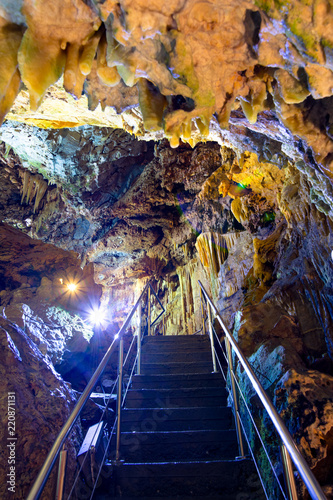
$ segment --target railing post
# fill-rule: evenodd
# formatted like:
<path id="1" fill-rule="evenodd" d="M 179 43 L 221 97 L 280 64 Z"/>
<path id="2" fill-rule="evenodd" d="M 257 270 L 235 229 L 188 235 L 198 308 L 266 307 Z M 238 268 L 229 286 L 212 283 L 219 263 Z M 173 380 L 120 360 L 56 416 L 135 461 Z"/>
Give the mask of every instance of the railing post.
<path id="1" fill-rule="evenodd" d="M 214 339 L 212 323 L 211 308 L 209 304 L 207 305 L 208 311 L 209 333 L 210 339 L 212 356 L 213 366 L 213 372 L 216 373 L 217 373 L 218 370 L 217 369 L 215 353 L 214 344 Z"/>
<path id="2" fill-rule="evenodd" d="M 234 378 L 234 374 L 232 357 L 230 344 L 229 340 L 226 335 L 225 342 L 228 360 L 229 372 L 234 408 L 236 428 L 237 437 L 239 448 L 239 452 L 240 458 L 245 458 L 243 441 L 241 428 L 239 414 L 239 409 L 235 382 Z"/>
<path id="3" fill-rule="evenodd" d="M 121 414 L 122 396 L 123 362 L 123 349 L 124 341 L 122 336 L 119 345 L 119 355 L 118 378 L 117 402 L 117 423 L 116 446 L 116 462 L 119 462 L 120 458 L 120 448 L 121 426 Z"/>
<path id="4" fill-rule="evenodd" d="M 62 500 L 63 498 L 65 479 L 66 468 L 67 460 L 67 450 L 65 449 L 65 445 L 63 445 L 63 448 L 61 452 L 60 451 L 59 459 L 58 474 L 57 479 L 56 494 L 55 499 L 58 500 Z"/>
<path id="5" fill-rule="evenodd" d="M 141 344 L 142 324 L 142 314 L 141 301 L 138 307 L 138 324 L 137 343 L 137 357 L 138 355 L 137 364 L 137 375 L 140 375 L 141 371 Z"/>
<path id="6" fill-rule="evenodd" d="M 151 290 L 149 285 L 148 290 L 148 336 L 152 335 L 151 334 Z"/>
<path id="7" fill-rule="evenodd" d="M 202 323 L 203 335 L 205 335 L 206 334 L 205 327 L 204 309 L 203 302 L 203 296 L 202 291 L 200 286 L 200 297 L 201 309 L 202 319 Z"/>
<path id="8" fill-rule="evenodd" d="M 296 487 L 291 458 L 286 446 L 282 442 L 281 449 L 281 453 L 283 469 L 287 492 L 289 500 L 298 500 L 297 490 Z"/>

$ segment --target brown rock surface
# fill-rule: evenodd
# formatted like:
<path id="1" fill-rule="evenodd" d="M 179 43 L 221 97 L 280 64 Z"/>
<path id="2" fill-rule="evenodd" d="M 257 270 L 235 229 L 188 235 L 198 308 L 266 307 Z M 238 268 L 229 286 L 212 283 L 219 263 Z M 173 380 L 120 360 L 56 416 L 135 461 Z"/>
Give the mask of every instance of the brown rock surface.
<path id="1" fill-rule="evenodd" d="M 75 396 L 69 387 L 55 371 L 48 357 L 44 356 L 36 346 L 22 330 L 6 319 L 0 317 L 1 364 L 0 369 L 2 384 L 0 403 L 2 419 L 0 432 L 1 446 L 2 451 L 0 473 L 1 480 L 0 493 L 2 498 L 7 498 L 11 495 L 16 498 L 25 498 L 46 457 L 49 450 L 75 403 Z M 15 443 L 11 457 L 15 456 L 15 492 L 8 492 L 7 476 L 9 469 L 10 448 L 7 447 L 8 443 Z M 79 436 L 77 428 L 68 442 L 69 458 L 69 466 L 68 471 L 71 477 L 75 470 L 75 450 Z M 55 479 L 53 474 L 44 491 L 42 498 L 47 499 L 54 495 Z M 8 413 L 15 409 L 15 421 L 14 436 L 8 433 L 14 429 L 8 425 Z M 15 406 L 8 405 L 8 393 L 15 395 Z"/>
<path id="2" fill-rule="evenodd" d="M 81 269 L 76 255 L 32 239 L 18 231 L 4 224 L 0 224 L 0 234 L 1 248 L 0 252 L 1 306 L 2 315 L 23 329 L 38 347 L 43 354 L 47 354 L 55 364 L 60 361 L 68 343 L 72 344 L 71 348 L 75 351 L 85 350 L 93 333 L 90 327 L 83 322 L 75 313 L 88 314 L 90 303 L 98 302 L 101 293 L 98 286 L 93 282 L 93 271 L 91 266 Z M 77 283 L 78 287 L 74 295 L 70 294 L 67 288 L 67 283 Z"/>
<path id="3" fill-rule="evenodd" d="M 327 486 L 327 498 L 330 498 L 329 491 L 332 487 L 332 463 L 331 459 L 333 442 L 333 414 L 332 399 L 333 377 L 313 370 L 307 371 L 300 370 L 296 367 L 287 371 L 276 387 L 274 404 L 291 430 L 302 453 L 307 459 L 320 483 Z"/>
<path id="4" fill-rule="evenodd" d="M 330 489 L 332 429 L 331 399 L 324 386 L 331 383 L 333 346 L 332 239 L 333 202 L 332 175 L 333 112 L 332 107 L 332 7 L 329 1 L 241 1 L 234 5 L 224 1 L 179 0 L 149 4 L 140 0 L 39 2 L 25 1 L 21 3 L 1 2 L 0 53 L 6 57 L 0 81 L 0 115 L 4 117 L 15 98 L 21 77 L 25 85 L 0 131 L 1 176 L 0 211 L 2 221 L 20 230 L 3 239 L 1 267 L 1 305 L 7 318 L 22 326 L 38 348 L 70 373 L 81 365 L 68 351 L 80 352 L 80 361 L 94 349 L 83 337 L 65 318 L 55 329 L 58 319 L 51 315 L 50 303 L 78 309 L 78 300 L 68 304 L 59 282 L 75 276 L 84 283 L 85 295 L 97 292 L 91 276 L 102 285 L 116 328 L 149 277 L 155 277 L 154 285 L 167 309 L 166 323 L 169 334 L 193 333 L 201 327 L 197 279 L 201 279 L 215 299 L 230 328 L 236 323 L 235 333 L 263 383 L 281 409 L 321 481 Z M 88 265 L 82 271 L 77 256 L 67 250 L 76 252 Z M 44 243 L 53 243 L 63 250 L 46 249 Z M 32 108 L 41 105 L 36 114 L 28 107 L 28 92 Z M 81 380 L 86 380 L 91 372 L 87 368 Z M 245 390 L 253 395 L 240 374 Z M 106 348 L 109 331 L 101 343 Z M 259 413 L 264 428 L 266 419 Z M 320 386 L 317 397 L 313 387 Z"/>

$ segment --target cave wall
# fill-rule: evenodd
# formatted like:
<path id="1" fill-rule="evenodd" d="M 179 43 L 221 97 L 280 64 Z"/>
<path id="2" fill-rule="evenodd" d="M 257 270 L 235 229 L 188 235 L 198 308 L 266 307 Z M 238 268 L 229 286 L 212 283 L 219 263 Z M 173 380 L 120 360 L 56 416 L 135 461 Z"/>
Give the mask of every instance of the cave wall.
<path id="1" fill-rule="evenodd" d="M 321 482 L 329 488 L 331 465 L 331 401 L 326 390 L 309 393 L 307 388 L 312 380 L 330 388 L 332 377 L 332 305 L 331 284 L 333 268 L 331 257 L 332 227 L 330 215 L 314 191 L 314 182 L 325 182 L 309 159 L 307 164 L 297 156 L 280 154 L 278 161 L 262 161 L 252 147 L 246 153 L 212 142 L 199 143 L 193 149 L 184 143 L 176 151 L 164 140 L 154 143 L 143 143 L 121 131 L 98 130 L 90 142 L 91 129 L 84 127 L 41 132 L 33 126 L 19 125 L 1 145 L 2 177 L 9 189 L 1 192 L 2 219 L 21 231 L 6 228 L 10 235 L 3 239 L 4 254 L 13 253 L 11 261 L 15 263 L 7 277 L 8 257 L 2 268 L 6 291 L 1 293 L 1 304 L 7 317 L 29 333 L 28 316 L 45 321 L 45 304 L 38 308 L 42 295 L 50 301 L 59 295 L 60 279 L 73 268 L 85 280 L 88 296 L 94 289 L 92 278 L 103 287 L 102 303 L 107 304 L 113 332 L 118 328 L 149 277 L 166 310 L 166 334 L 193 334 L 202 327 L 197 279 L 201 280 L 216 302 L 223 318 L 258 371 L 259 378 L 286 417 L 289 426 L 313 468 L 320 471 Z M 86 341 L 70 341 L 71 335 L 66 333 L 60 350 L 67 352 L 62 363 L 54 353 L 53 363 L 68 376 L 76 376 L 74 354 L 82 353 L 81 361 L 90 353 L 99 358 L 110 339 L 106 338 L 93 346 Z M 36 269 L 28 250 L 39 256 L 45 244 L 54 243 L 65 250 Z M 35 330 L 29 335 L 44 353 L 51 355 L 57 336 L 50 327 L 43 339 Z M 34 163 L 32 145 L 43 137 L 44 150 L 39 149 L 39 164 Z M 300 413 L 288 414 L 288 400 L 296 402 Z M 315 424 L 304 421 L 300 416 L 303 412 L 312 413 Z M 54 160 L 66 165 L 66 171 L 53 171 Z M 18 140 L 20 133 L 31 141 L 30 150 Z M 79 261 L 73 250 L 77 251 L 86 267 L 78 270 Z M 49 207 L 56 197 L 58 203 L 52 212 Z M 59 145 L 50 162 L 50 155 L 55 144 Z M 314 431 L 315 426 L 320 429 L 322 441 Z M 89 378 L 89 371 L 81 374 L 85 381 Z M 296 383 L 300 386 L 297 396 L 293 391 Z"/>
<path id="2" fill-rule="evenodd" d="M 92 264 L 81 269 L 78 255 L 32 239 L 13 227 L 0 222 L 0 267 L 1 297 L 0 312 L 1 358 L 0 368 L 2 384 L 0 403 L 2 418 L 0 435 L 1 443 L 1 478 L 0 497 L 7 498 L 11 493 L 16 498 L 25 498 L 61 428 L 73 409 L 77 399 L 77 394 L 55 369 L 69 352 L 75 358 L 86 351 L 93 335 L 93 330 L 84 320 L 87 316 L 87 307 L 95 301 L 98 305 L 102 290 L 94 282 Z M 82 432 L 79 423 L 67 441 L 68 457 L 68 473 L 71 478 L 76 470 L 76 454 L 82 441 Z M 13 465 L 15 473 L 14 490 L 8 490 L 12 485 L 7 483 L 9 468 L 9 440 L 8 413 L 15 409 L 15 444 Z M 55 493 L 55 472 L 54 470 L 41 498 L 51 498 Z M 77 292 L 72 296 L 67 289 L 67 283 L 78 283 Z M 8 393 L 15 394 L 15 406 L 8 407 Z"/>
<path id="3" fill-rule="evenodd" d="M 0 122 L 7 118 L 0 130 L 0 218 L 7 226 L 1 226 L 0 293 L 5 359 L 14 352 L 13 364 L 23 377 L 24 368 L 12 344 L 32 346 L 51 374 L 53 363 L 67 375 L 75 373 L 79 364 L 92 354 L 98 359 L 149 278 L 166 309 L 167 334 L 196 333 L 201 327 L 198 279 L 203 282 L 295 437 L 299 445 L 332 499 L 332 358 L 333 354 L 332 305 L 333 191 L 332 186 L 333 72 L 332 2 L 300 0 L 289 2 L 269 0 L 240 2 L 184 0 L 150 6 L 140 0 L 113 2 L 71 0 L 52 2 L 23 0 L 15 3 L 0 0 L 0 53 L 4 62 L 0 78 Z M 92 295 L 97 303 L 100 296 L 109 313 L 108 333 L 100 340 L 73 316 Z M 84 301 L 71 299 L 63 293 L 63 285 L 74 276 L 81 282 Z M 250 403 L 255 407 L 251 391 L 242 379 Z M 91 368 L 79 373 L 87 381 Z M 30 381 L 23 382 L 30 399 Z"/>

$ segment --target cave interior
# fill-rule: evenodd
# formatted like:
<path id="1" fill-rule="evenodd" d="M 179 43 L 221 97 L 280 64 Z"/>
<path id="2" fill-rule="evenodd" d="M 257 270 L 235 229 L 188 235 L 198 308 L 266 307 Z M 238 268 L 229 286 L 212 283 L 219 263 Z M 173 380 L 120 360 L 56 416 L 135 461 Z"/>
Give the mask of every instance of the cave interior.
<path id="1" fill-rule="evenodd" d="M 59 432 L 143 289 L 150 282 L 157 298 L 152 301 L 152 316 L 156 318 L 161 303 L 166 312 L 151 332 L 152 336 L 197 336 L 203 331 L 199 279 L 274 405 L 329 500 L 333 498 L 333 18 L 333 0 L 173 0 L 166 3 L 131 0 L 0 0 L 0 52 L 2 64 L 0 78 L 0 300 L 1 450 L 6 450 L 10 410 L 16 417 L 15 490 L 11 489 L 8 451 L 0 453 L 0 498 L 25 498 Z M 235 361 L 235 372 L 274 463 L 279 463 L 267 413 L 261 408 L 240 364 Z M 92 399 L 68 439 L 68 478 L 75 473 L 77 453 L 87 429 L 98 419 L 102 407 Z M 106 392 L 117 375 L 118 347 L 94 390 Z M 136 319 L 123 334 L 125 354 L 139 327 Z M 56 484 L 53 471 L 42 498 L 51 498 Z M 311 498 L 296 472 L 298 498 Z M 225 333 L 214 317 L 211 324 L 222 342 Z M 231 498 L 259 499 L 258 492 Z M 9 394 L 15 394 L 15 411 L 9 406 Z M 255 450 L 258 444 L 252 430 L 248 431 Z M 272 485 L 269 498 L 280 498 Z"/>

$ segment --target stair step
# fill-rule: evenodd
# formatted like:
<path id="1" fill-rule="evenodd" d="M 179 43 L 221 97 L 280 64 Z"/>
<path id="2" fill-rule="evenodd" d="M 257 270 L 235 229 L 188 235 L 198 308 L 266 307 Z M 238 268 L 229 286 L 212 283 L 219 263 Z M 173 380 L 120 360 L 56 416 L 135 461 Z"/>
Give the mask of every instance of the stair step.
<path id="1" fill-rule="evenodd" d="M 123 500 L 138 500 L 138 498 L 145 500 L 149 498 L 149 500 L 160 500 L 162 496 L 156 497 L 135 497 L 121 496 L 123 497 L 114 496 L 110 497 L 109 495 L 98 495 L 94 494 L 94 500 L 111 500 L 119 498 Z M 163 497 L 164 500 L 207 500 L 207 499 L 212 500 L 221 500 L 221 496 L 186 496 L 182 496 L 177 495 L 170 497 Z M 241 496 L 240 497 L 241 500 L 251 500 L 255 497 Z M 229 498 L 232 500 L 236 500 L 234 496 Z M 226 500 L 230 500 L 227 497 Z M 263 499 L 264 500 L 264 496 Z"/>
<path id="2" fill-rule="evenodd" d="M 202 351 L 191 352 L 193 351 L 184 352 L 180 351 L 168 352 L 161 352 L 151 353 L 143 352 L 142 357 L 142 364 L 151 363 L 164 363 L 162 364 L 173 362 L 185 363 L 192 362 L 207 362 L 212 364 L 212 359 L 211 352 L 206 350 L 200 350 Z"/>
<path id="3" fill-rule="evenodd" d="M 137 400 L 152 399 L 158 397 L 162 399 L 166 397 L 172 398 L 191 397 L 216 397 L 217 399 L 227 396 L 227 392 L 225 388 L 197 387 L 193 388 L 157 389 L 146 389 L 146 388 L 139 390 L 130 389 L 127 394 L 126 400 Z"/>
<path id="4" fill-rule="evenodd" d="M 228 430 L 232 428 L 233 424 L 233 418 L 231 408 L 224 406 L 219 407 L 175 408 L 167 408 L 155 409 L 151 408 L 145 409 L 123 409 L 121 418 L 122 420 L 122 431 L 127 432 L 131 431 L 138 432 L 171 431 L 194 430 Z"/>
<path id="5" fill-rule="evenodd" d="M 176 343 L 146 343 L 143 348 L 145 353 L 174 353 L 185 352 L 189 353 L 194 352 L 202 352 L 207 351 L 211 352 L 210 343 L 203 342 L 197 343 L 199 342 L 188 345 L 183 345 Z"/>
<path id="6" fill-rule="evenodd" d="M 143 339 L 143 343 L 147 343 L 150 342 L 154 343 L 156 342 L 163 343 L 167 342 L 170 343 L 183 342 L 187 343 L 204 342 L 209 342 L 209 338 L 208 335 L 166 335 L 164 336 L 145 336 Z"/>
<path id="7" fill-rule="evenodd" d="M 212 362 L 201 361 L 199 362 L 169 362 L 168 364 L 162 365 L 158 363 L 146 363 L 142 364 L 141 369 L 142 374 L 172 374 L 170 373 L 178 374 L 201 373 L 210 373 L 213 371 L 213 367 Z"/>
<path id="8" fill-rule="evenodd" d="M 203 496 L 207 498 L 220 495 L 225 500 L 234 500 L 238 498 L 246 498 L 256 500 L 261 500 L 259 479 L 257 475 L 252 461 L 248 460 L 237 461 L 233 460 L 219 460 L 221 461 L 175 463 L 147 463 L 144 467 L 140 464 L 132 464 L 126 463 L 120 466 L 116 472 L 118 494 L 123 497 L 127 495 L 136 498 L 168 497 L 177 498 L 184 496 Z M 242 492 L 248 496 L 241 496 Z"/>
<path id="9" fill-rule="evenodd" d="M 152 389 L 132 390 L 128 391 L 125 404 L 126 408 L 145 408 L 188 407 L 222 406 L 227 404 L 227 392 L 225 389 L 215 388 L 191 388 L 189 389 L 160 389 L 156 390 Z"/>
<path id="10" fill-rule="evenodd" d="M 235 431 L 233 430 L 214 431 L 208 430 L 204 431 L 201 430 L 191 431 L 136 433 L 128 432 L 122 434 L 120 449 L 121 457 L 127 462 L 147 462 L 184 461 L 202 460 L 202 461 L 222 459 L 234 459 L 238 454 L 238 446 Z M 110 448 L 115 450 L 115 443 L 112 443 Z"/>
<path id="11" fill-rule="evenodd" d="M 157 375 L 159 374 L 151 375 L 135 375 L 132 380 L 132 389 L 140 389 L 143 387 L 147 389 L 182 388 L 216 387 L 225 387 L 225 381 L 220 373 L 209 373 L 205 374 L 171 374 Z"/>

